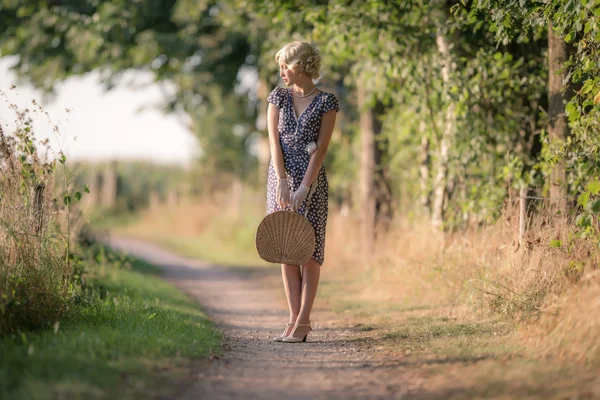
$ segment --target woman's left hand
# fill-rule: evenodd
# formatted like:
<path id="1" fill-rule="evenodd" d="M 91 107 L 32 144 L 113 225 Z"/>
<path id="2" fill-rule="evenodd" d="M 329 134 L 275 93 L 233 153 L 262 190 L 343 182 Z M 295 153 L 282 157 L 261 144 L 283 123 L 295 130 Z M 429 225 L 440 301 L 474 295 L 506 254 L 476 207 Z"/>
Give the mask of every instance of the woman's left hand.
<path id="1" fill-rule="evenodd" d="M 302 203 L 306 198 L 311 187 L 300 184 L 299 188 L 292 194 L 291 199 L 291 206 L 294 211 L 296 211 L 301 207 Z"/>

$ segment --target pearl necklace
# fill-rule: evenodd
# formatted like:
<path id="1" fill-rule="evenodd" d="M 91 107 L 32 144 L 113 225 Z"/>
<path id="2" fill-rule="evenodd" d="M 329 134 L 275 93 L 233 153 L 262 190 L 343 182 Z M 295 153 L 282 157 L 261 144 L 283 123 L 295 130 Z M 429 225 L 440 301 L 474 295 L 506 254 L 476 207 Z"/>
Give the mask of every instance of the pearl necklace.
<path id="1" fill-rule="evenodd" d="M 310 96 L 316 89 L 316 85 L 308 94 L 304 95 L 299 95 L 295 90 L 294 88 L 293 90 L 294 94 L 298 97 L 303 98 Z"/>

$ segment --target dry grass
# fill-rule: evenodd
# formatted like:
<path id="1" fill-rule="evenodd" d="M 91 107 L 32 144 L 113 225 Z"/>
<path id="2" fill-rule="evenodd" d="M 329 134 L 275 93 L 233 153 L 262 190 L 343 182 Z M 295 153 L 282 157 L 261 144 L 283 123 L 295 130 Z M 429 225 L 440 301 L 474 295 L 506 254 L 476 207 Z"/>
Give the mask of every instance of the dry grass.
<path id="1" fill-rule="evenodd" d="M 175 208 L 164 205 L 149 209 L 139 215 L 133 224 L 112 227 L 108 227 L 111 233 L 151 240 L 186 256 L 204 259 L 217 264 L 243 266 L 263 266 L 268 265 L 256 255 L 254 240 L 255 229 L 262 217 L 260 209 L 265 203 L 254 192 L 246 191 L 246 196 L 233 195 L 228 192 L 216 192 L 209 198 L 182 199 Z"/>
<path id="2" fill-rule="evenodd" d="M 375 301 L 390 301 L 437 306 L 449 306 L 449 315 L 468 319 L 499 316 L 521 324 L 520 337 L 536 345 L 531 348 L 538 350 L 540 355 L 558 355 L 593 362 L 600 362 L 600 338 L 597 334 L 600 323 L 600 253 L 592 240 L 574 238 L 573 227 L 564 220 L 552 221 L 546 213 L 538 215 L 531 223 L 522 246 L 518 246 L 518 238 L 514 229 L 505 219 L 492 226 L 447 234 L 431 232 L 426 221 L 395 221 L 393 229 L 381 237 L 376 246 L 375 254 L 361 258 L 357 221 L 351 217 L 333 213 L 328 234 L 328 276 L 349 275 L 360 278 L 360 283 L 353 291 L 353 297 Z M 552 240 L 561 240 L 561 247 L 551 247 Z"/>
<path id="3" fill-rule="evenodd" d="M 579 283 L 570 287 L 565 295 L 560 297 L 555 302 L 550 302 L 537 323 L 528 325 L 522 332 L 525 339 L 536 348 L 542 356 L 557 355 L 563 358 L 572 359 L 585 363 L 598 364 L 600 360 L 600 340 L 598 333 L 600 326 L 600 271 L 596 270 L 587 273 L 581 279 Z"/>
<path id="4" fill-rule="evenodd" d="M 364 254 L 357 215 L 330 208 L 326 246 L 326 260 L 322 278 L 331 282 L 339 281 L 355 301 L 403 304 L 409 307 L 442 307 L 451 316 L 467 320 L 499 316 L 521 324 L 520 338 L 539 344 L 540 349 L 571 357 L 599 360 L 600 337 L 594 334 L 599 325 L 598 280 L 599 253 L 591 241 L 573 238 L 572 227 L 562 220 L 553 221 L 544 213 L 534 216 L 522 245 L 518 245 L 517 232 L 507 217 L 494 225 L 446 234 L 431 231 L 428 221 L 398 218 L 387 233 L 379 233 L 373 254 Z M 209 200 L 197 200 L 176 210 L 156 210 L 145 215 L 140 225 L 130 228 L 130 232 L 144 232 L 148 238 L 155 233 L 178 235 L 209 234 L 217 221 L 219 241 L 233 249 L 240 244 L 221 233 L 239 230 L 239 206 L 229 201 L 232 197 L 230 193 L 222 193 Z M 255 215 L 258 220 L 264 212 L 264 193 L 251 193 L 242 200 L 244 214 Z M 551 240 L 561 240 L 561 248 L 550 246 Z"/>
<path id="5" fill-rule="evenodd" d="M 209 197 L 200 198 L 183 198 L 175 208 L 164 205 L 145 210 L 135 224 L 123 227 L 120 232 L 141 236 L 147 233 L 153 236 L 157 235 L 168 236 L 176 235 L 182 237 L 192 237 L 202 234 L 208 228 L 215 228 L 215 221 L 223 221 L 222 226 L 228 230 L 248 211 L 253 215 L 259 213 L 260 207 L 264 206 L 255 193 L 248 191 L 244 197 L 239 197 L 229 192 L 216 192 Z"/>
<path id="6" fill-rule="evenodd" d="M 71 219 L 68 213 L 69 207 L 60 206 L 54 194 L 56 162 L 41 155 L 46 143 L 38 143 L 34 138 L 31 120 L 26 112 L 20 112 L 13 106 L 16 117 L 16 128 L 12 135 L 6 134 L 0 125 L 0 311 L 0 332 L 9 332 L 27 328 L 37 328 L 54 324 L 67 309 L 75 288 L 73 278 L 75 271 L 74 262 L 69 259 L 69 234 L 72 230 Z M 34 102 L 35 111 L 43 112 Z"/>

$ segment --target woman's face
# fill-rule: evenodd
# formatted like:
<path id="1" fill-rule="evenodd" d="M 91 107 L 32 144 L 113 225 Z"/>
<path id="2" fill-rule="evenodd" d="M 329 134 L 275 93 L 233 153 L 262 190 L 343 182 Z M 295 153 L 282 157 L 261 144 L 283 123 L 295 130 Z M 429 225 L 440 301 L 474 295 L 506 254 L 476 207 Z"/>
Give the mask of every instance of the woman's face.
<path id="1" fill-rule="evenodd" d="M 297 79 L 298 74 L 292 70 L 289 66 L 282 61 L 280 61 L 279 66 L 280 71 L 280 75 L 283 80 L 287 86 L 290 86 L 295 84 Z"/>

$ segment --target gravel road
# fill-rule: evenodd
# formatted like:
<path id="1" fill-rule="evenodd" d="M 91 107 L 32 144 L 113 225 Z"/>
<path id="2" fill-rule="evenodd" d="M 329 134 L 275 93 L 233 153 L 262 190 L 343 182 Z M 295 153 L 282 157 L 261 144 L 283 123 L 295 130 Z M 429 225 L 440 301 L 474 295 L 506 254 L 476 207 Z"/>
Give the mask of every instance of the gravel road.
<path id="1" fill-rule="evenodd" d="M 266 288 L 256 274 L 240 272 L 177 256 L 153 244 L 137 239 L 113 237 L 107 240 L 111 246 L 128 252 L 163 268 L 165 278 L 194 298 L 224 334 L 224 355 L 216 358 L 194 362 L 194 374 L 188 386 L 181 391 L 180 400 L 205 399 L 391 399 L 414 398 L 411 394 L 421 386 L 421 379 L 412 375 L 400 356 L 396 356 L 369 336 L 369 332 L 362 331 L 330 310 L 316 308 L 312 316 L 313 330 L 305 343 L 292 344 L 272 342 L 271 338 L 281 333 L 287 320 L 287 307 L 280 293 L 274 288 Z M 280 274 L 279 268 L 265 269 L 265 274 Z"/>

